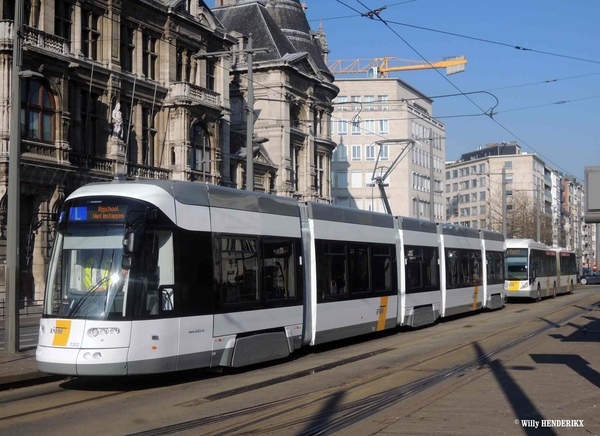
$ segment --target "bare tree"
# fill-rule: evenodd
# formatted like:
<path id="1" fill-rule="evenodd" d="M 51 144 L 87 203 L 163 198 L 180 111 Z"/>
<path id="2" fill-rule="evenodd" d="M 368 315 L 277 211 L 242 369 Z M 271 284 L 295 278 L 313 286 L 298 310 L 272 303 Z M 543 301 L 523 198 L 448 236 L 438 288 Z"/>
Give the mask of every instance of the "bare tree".
<path id="1" fill-rule="evenodd" d="M 534 191 L 508 191 L 512 195 L 507 195 L 506 199 L 507 231 L 507 238 L 526 239 L 532 239 L 537 240 L 537 214 L 538 201 L 530 194 Z M 490 211 L 491 227 L 493 231 L 502 232 L 502 193 L 501 188 L 497 188 L 492 194 L 490 198 Z M 552 246 L 552 221 L 551 214 L 544 209 L 544 202 L 541 200 L 539 217 L 540 221 L 540 236 L 541 242 Z"/>

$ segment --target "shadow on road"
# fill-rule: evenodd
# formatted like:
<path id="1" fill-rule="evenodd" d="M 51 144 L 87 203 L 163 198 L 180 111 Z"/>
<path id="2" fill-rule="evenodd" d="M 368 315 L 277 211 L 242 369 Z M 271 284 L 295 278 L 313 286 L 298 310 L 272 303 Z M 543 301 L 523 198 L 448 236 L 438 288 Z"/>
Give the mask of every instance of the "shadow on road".
<path id="1" fill-rule="evenodd" d="M 560 364 L 565 365 L 597 387 L 600 388 L 600 373 L 599 373 L 589 366 L 589 363 L 579 355 L 567 354 L 530 354 L 531 358 L 538 364 Z"/>
<path id="2" fill-rule="evenodd" d="M 586 325 L 581 325 L 570 322 L 567 325 L 575 329 L 572 333 L 567 336 L 560 334 L 551 334 L 550 336 L 563 342 L 600 342 L 600 318 L 592 316 L 584 316 L 583 319 L 587 319 L 589 321 Z"/>
<path id="3" fill-rule="evenodd" d="M 474 343 L 474 347 L 481 360 L 481 364 L 489 366 L 498 383 L 509 402 L 515 414 L 520 421 L 527 420 L 540 422 L 544 417 L 526 393 L 510 375 L 500 360 L 491 360 L 487 357 L 485 352 L 478 343 Z M 548 428 L 523 427 L 522 429 L 526 434 L 531 436 L 548 435 L 557 435 L 552 429 Z"/>

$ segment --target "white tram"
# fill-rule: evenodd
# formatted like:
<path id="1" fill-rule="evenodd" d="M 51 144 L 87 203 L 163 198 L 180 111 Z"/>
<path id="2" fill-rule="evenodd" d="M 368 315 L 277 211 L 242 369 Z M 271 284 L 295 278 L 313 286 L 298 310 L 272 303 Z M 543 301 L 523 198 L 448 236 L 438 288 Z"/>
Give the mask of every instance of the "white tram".
<path id="1" fill-rule="evenodd" d="M 55 244 L 50 266 L 36 358 L 39 371 L 72 375 L 124 375 L 167 372 L 194 368 L 224 366 L 238 367 L 284 357 L 301 347 L 405 325 L 418 326 L 433 323 L 437 318 L 484 308 L 501 309 L 506 297 L 504 283 L 504 241 L 501 234 L 316 203 L 299 203 L 295 200 L 203 184 L 172 181 L 116 182 L 84 186 L 69 196 L 60 215 Z"/>
<path id="2" fill-rule="evenodd" d="M 561 248 L 551 248 L 542 243 L 537 242 L 531 239 L 507 239 L 506 244 L 506 252 L 508 297 L 520 297 L 533 298 L 538 301 L 542 298 L 550 296 L 555 297 L 559 293 L 568 293 L 573 291 L 577 273 L 576 256 L 574 252 Z"/>

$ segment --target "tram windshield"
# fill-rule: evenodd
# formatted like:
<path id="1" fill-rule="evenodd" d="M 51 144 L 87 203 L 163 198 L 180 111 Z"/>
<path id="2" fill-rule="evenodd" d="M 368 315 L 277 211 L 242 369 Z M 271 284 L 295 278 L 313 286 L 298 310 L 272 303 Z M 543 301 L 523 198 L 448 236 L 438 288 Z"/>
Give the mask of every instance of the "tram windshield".
<path id="1" fill-rule="evenodd" d="M 507 249 L 506 259 L 507 267 L 507 280 L 528 280 L 528 249 Z"/>
<path id="2" fill-rule="evenodd" d="M 44 307 L 44 316 L 74 319 L 117 320 L 144 319 L 163 316 L 171 316 L 175 311 L 173 233 L 168 219 L 142 201 L 119 197 L 91 197 L 78 199 L 68 202 L 60 217 L 55 244 L 49 268 Z"/>
<path id="3" fill-rule="evenodd" d="M 123 226 L 110 226 L 90 225 L 82 226 L 72 225 L 65 231 L 59 232 L 55 245 L 48 278 L 48 290 L 44 310 L 44 314 L 67 318 L 106 319 L 119 319 L 125 316 L 128 270 L 122 270 L 121 265 L 123 250 Z"/>

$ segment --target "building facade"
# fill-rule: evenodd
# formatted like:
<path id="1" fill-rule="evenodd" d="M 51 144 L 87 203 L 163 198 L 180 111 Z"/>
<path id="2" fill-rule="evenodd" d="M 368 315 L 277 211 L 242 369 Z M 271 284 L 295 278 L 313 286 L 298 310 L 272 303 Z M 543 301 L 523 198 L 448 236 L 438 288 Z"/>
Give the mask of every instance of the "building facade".
<path id="1" fill-rule="evenodd" d="M 265 2 L 233 0 L 218 0 L 213 12 L 227 30 L 238 37 L 237 54 L 231 61 L 231 128 L 234 133 L 231 145 L 231 174 L 237 175 L 233 180 L 233 185 L 243 189 L 245 166 L 241 158 L 246 156 L 247 115 L 253 116 L 254 161 L 262 164 L 262 173 L 255 175 L 255 189 L 305 201 L 331 202 L 331 157 L 336 144 L 331 139 L 329 128 L 333 101 L 339 90 L 333 83 L 334 78 L 327 67 L 326 60 L 328 52 L 326 39 L 322 27 L 317 33 L 310 29 L 305 12 L 306 5 L 297 0 L 272 0 Z M 253 48 L 268 48 L 268 52 L 254 53 L 252 64 L 254 99 L 253 108 L 247 108 L 248 86 L 248 62 L 244 52 L 251 34 Z"/>
<path id="2" fill-rule="evenodd" d="M 562 208 L 563 246 L 580 253 L 581 267 L 593 269 L 594 265 L 597 265 L 597 259 L 598 255 L 596 251 L 597 243 L 597 225 L 586 223 L 584 219 L 585 211 L 585 188 L 582 182 L 571 176 L 564 176 L 562 182 Z"/>
<path id="3" fill-rule="evenodd" d="M 445 125 L 432 116 L 432 100 L 400 79 L 392 78 L 375 78 L 371 79 L 339 79 L 335 82 L 340 88 L 331 125 L 332 137 L 337 144 L 332 165 L 333 194 L 336 204 L 367 210 L 384 212 L 383 201 L 377 187 L 373 185 L 372 176 L 384 176 L 392 164 L 397 163 L 384 182 L 386 192 L 393 214 L 430 220 L 430 193 L 434 189 L 434 215 L 436 221 L 445 221 L 445 211 L 442 185 L 445 157 Z M 391 141 L 380 145 L 376 141 Z"/>
<path id="4" fill-rule="evenodd" d="M 528 232 L 537 226 L 537 211 L 539 209 L 541 226 L 549 235 L 548 243 L 552 244 L 553 231 L 549 218 L 552 214 L 553 195 L 556 203 L 557 192 L 552 190 L 552 172 L 538 156 L 521 152 L 521 147 L 515 141 L 508 143 L 491 143 L 475 151 L 463 154 L 458 161 L 446 163 L 445 185 L 444 189 L 447 203 L 447 220 L 451 223 L 471 227 L 502 231 L 502 200 L 503 194 L 502 185 L 505 184 L 507 225 L 509 238 L 527 236 L 520 236 L 522 232 Z"/>
<path id="5" fill-rule="evenodd" d="M 199 53 L 227 50 L 237 43 L 202 1 L 152 0 L 141 2 L 130 0 L 92 0 L 83 2 L 71 0 L 26 0 L 23 26 L 20 33 L 23 45 L 21 89 L 21 126 L 20 297 L 38 300 L 43 297 L 47 266 L 53 242 L 57 213 L 66 197 L 79 186 L 92 182 L 107 181 L 119 175 L 129 178 L 170 179 L 231 184 L 229 157 L 230 119 L 228 58 L 206 60 L 194 56 Z M 3 0 L 0 4 L 0 77 L 4 78 L 0 86 L 0 261 L 5 259 L 8 154 L 10 136 L 11 74 L 13 41 L 17 33 L 14 27 L 14 0 Z"/>
<path id="6" fill-rule="evenodd" d="M 537 239 L 538 223 L 542 242 L 555 247 L 562 247 L 578 252 L 582 267 L 593 267 L 596 257 L 596 236 L 595 227 L 582 221 L 585 194 L 582 183 L 551 168 L 537 155 L 522 152 L 520 146 L 515 141 L 508 143 L 491 143 L 475 151 L 463 154 L 458 161 L 446 163 L 445 189 L 448 222 L 465 226 L 502 231 L 502 193 L 506 194 L 507 238 L 528 238 Z M 505 188 L 503 192 L 503 169 Z"/>

